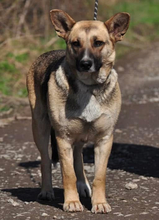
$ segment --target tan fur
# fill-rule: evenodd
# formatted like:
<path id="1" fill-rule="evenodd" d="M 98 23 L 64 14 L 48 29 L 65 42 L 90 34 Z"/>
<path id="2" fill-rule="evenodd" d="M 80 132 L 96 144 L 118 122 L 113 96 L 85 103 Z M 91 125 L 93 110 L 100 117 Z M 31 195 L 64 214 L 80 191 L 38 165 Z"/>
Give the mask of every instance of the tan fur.
<path id="1" fill-rule="evenodd" d="M 112 210 L 105 199 L 105 187 L 106 171 L 109 155 L 110 154 L 113 140 L 113 131 L 119 115 L 121 104 L 121 98 L 119 86 L 117 80 L 117 74 L 113 67 L 115 56 L 114 43 L 121 39 L 123 32 L 125 33 L 128 27 L 129 21 L 129 15 L 126 13 L 119 13 L 104 23 L 100 21 L 81 21 L 76 23 L 71 17 L 61 10 L 51 10 L 51 19 L 57 33 L 60 37 L 64 38 L 67 44 L 66 55 L 64 51 L 52 51 L 42 55 L 38 58 L 32 66 L 27 76 L 27 84 L 32 115 L 33 133 L 35 142 L 40 152 L 42 161 L 41 165 L 42 175 L 42 188 L 39 199 L 54 199 L 52 187 L 51 170 L 51 163 L 48 152 L 49 139 L 51 127 L 54 129 L 62 171 L 64 191 L 64 205 L 63 207 L 65 211 L 82 211 L 83 208 L 79 200 L 79 194 L 82 196 L 91 196 L 93 213 L 106 213 Z M 94 142 L 95 160 L 95 177 L 93 183 L 92 192 L 85 174 L 83 166 L 82 149 L 83 143 Z M 82 59 L 86 61 L 92 59 L 91 67 L 85 71 L 78 70 L 77 64 L 81 64 Z M 50 71 L 50 75 L 46 74 Z"/>

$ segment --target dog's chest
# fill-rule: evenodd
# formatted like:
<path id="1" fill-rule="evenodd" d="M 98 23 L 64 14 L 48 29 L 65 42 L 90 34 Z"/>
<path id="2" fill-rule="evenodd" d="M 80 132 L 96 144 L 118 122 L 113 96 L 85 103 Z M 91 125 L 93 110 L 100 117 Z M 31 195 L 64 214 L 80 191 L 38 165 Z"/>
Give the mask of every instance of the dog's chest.
<path id="1" fill-rule="evenodd" d="M 97 101 L 94 96 L 91 96 L 91 97 L 87 105 L 83 108 L 82 104 L 81 106 L 81 110 L 82 110 L 80 114 L 79 113 L 79 118 L 85 121 L 90 122 L 94 121 L 101 116 L 102 113 L 101 108 L 101 107 Z"/>
<path id="2" fill-rule="evenodd" d="M 92 122 L 99 118 L 103 113 L 101 106 L 95 96 L 88 92 L 87 92 L 82 91 L 77 94 L 72 96 L 73 97 L 68 97 L 68 99 L 66 105 L 66 117 L 69 119 L 81 119 L 86 122 Z"/>

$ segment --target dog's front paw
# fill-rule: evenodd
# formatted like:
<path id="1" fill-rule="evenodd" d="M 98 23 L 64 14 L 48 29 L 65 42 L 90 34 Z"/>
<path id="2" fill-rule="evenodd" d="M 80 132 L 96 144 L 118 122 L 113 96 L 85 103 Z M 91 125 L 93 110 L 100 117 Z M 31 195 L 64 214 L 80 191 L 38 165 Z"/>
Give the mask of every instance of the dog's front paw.
<path id="1" fill-rule="evenodd" d="M 38 196 L 38 200 L 42 200 L 51 201 L 55 199 L 54 193 L 52 189 L 51 191 L 41 191 Z"/>
<path id="2" fill-rule="evenodd" d="M 91 197 L 91 190 L 90 186 L 88 182 L 87 183 L 80 181 L 77 182 L 77 187 L 79 195 L 83 197 Z"/>
<path id="3" fill-rule="evenodd" d="M 64 211 L 69 212 L 82 212 L 83 210 L 83 208 L 82 204 L 78 201 L 72 201 L 68 202 L 65 202 L 63 206 Z"/>
<path id="4" fill-rule="evenodd" d="M 111 208 L 109 204 L 107 203 L 100 203 L 93 205 L 91 212 L 96 214 L 99 213 L 107 213 L 111 211 Z"/>

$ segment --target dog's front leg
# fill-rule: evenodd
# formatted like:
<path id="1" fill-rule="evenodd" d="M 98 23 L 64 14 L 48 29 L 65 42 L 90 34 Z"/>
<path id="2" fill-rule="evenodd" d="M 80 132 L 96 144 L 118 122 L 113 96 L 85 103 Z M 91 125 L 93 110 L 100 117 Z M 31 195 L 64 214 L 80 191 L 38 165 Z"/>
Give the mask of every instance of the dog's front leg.
<path id="1" fill-rule="evenodd" d="M 69 142 L 58 136 L 55 138 L 57 139 L 58 147 L 59 154 L 62 172 L 63 181 L 64 193 L 64 203 L 63 207 L 64 211 L 73 212 L 79 211 L 83 211 L 83 207 L 80 202 L 79 200 L 79 196 L 77 191 L 76 182 L 76 177 L 73 164 L 73 150 L 71 145 Z"/>
<path id="2" fill-rule="evenodd" d="M 95 147 L 95 177 L 93 183 L 92 203 L 92 210 L 90 210 L 94 213 L 107 213 L 111 211 L 111 207 L 109 205 L 106 200 L 105 192 L 105 188 L 106 172 L 108 160 L 110 153 L 112 145 L 113 140 L 113 136 L 112 136 L 107 140 L 103 139 L 103 140 L 97 143 Z"/>

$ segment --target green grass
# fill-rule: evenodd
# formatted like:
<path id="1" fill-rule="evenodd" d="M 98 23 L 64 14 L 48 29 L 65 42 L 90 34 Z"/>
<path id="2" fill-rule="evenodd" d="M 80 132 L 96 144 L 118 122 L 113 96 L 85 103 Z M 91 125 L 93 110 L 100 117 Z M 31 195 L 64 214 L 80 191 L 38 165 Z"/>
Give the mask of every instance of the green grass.
<path id="1" fill-rule="evenodd" d="M 9 52 L 5 54 L 4 60 L 0 62 L 0 92 L 5 95 L 22 97 L 26 97 L 27 95 L 27 91 L 25 87 L 25 85 L 17 85 L 16 83 L 24 76 L 23 71 L 23 65 L 27 64 L 30 58 L 29 55 L 29 53 L 25 53 L 17 54 L 13 51 L 14 52 Z M 17 68 L 15 64 L 15 62 L 17 64 Z"/>
<path id="2" fill-rule="evenodd" d="M 9 62 L 9 60 L 5 60 L 0 62 L 0 92 L 5 95 L 13 95 L 13 88 L 15 84 L 19 79 L 20 75 L 18 72 L 18 70 L 15 66 L 15 65 Z"/>
<path id="3" fill-rule="evenodd" d="M 1 107 L 0 108 L 0 112 L 5 112 L 9 110 L 10 108 L 10 106 L 6 106 L 8 105 Z"/>
<path id="4" fill-rule="evenodd" d="M 16 71 L 15 65 L 13 64 L 8 63 L 8 61 L 6 60 L 1 62 L 0 63 L 0 73 L 2 74 L 6 72 L 15 73 Z"/>
<path id="5" fill-rule="evenodd" d="M 26 87 L 23 87 L 19 89 L 17 95 L 19 97 L 27 97 L 28 93 Z"/>
<path id="6" fill-rule="evenodd" d="M 121 12 L 126 12 L 130 13 L 131 17 L 130 27 L 128 32 L 127 37 L 130 40 L 136 40 L 135 36 L 136 32 L 137 34 L 142 36 L 147 40 L 159 39 L 158 32 L 159 34 L 159 0 L 136 0 L 132 1 L 125 0 L 121 1 L 120 1 L 112 7 L 109 8 L 107 16 L 109 17 L 116 13 Z M 103 10 L 102 13 L 103 15 Z"/>
<path id="7" fill-rule="evenodd" d="M 132 27 L 138 26 L 136 25 L 141 24 L 158 25 L 159 23 L 159 1 L 153 0 L 144 0 L 140 1 L 134 1 L 130 3 L 129 2 L 125 2 L 122 4 L 120 4 L 114 8 L 116 12 L 121 11 L 125 11 L 129 13 L 130 13 L 131 17 L 130 29 Z"/>
<path id="8" fill-rule="evenodd" d="M 10 52 L 7 54 L 6 55 L 7 58 L 12 58 L 16 61 L 20 62 L 21 63 L 25 63 L 29 58 L 29 54 L 27 53 L 23 53 L 18 55 L 14 55 L 14 53 Z"/>
<path id="9" fill-rule="evenodd" d="M 5 77 L 1 77 L 0 82 L 0 92 L 5 95 L 11 95 L 11 89 L 9 88 L 9 84 L 11 80 L 12 79 L 8 79 L 8 77 L 3 78 Z"/>
<path id="10" fill-rule="evenodd" d="M 25 53 L 15 56 L 15 60 L 21 63 L 23 63 L 27 62 L 27 61 L 29 58 L 29 54 L 28 53 Z"/>
<path id="11" fill-rule="evenodd" d="M 60 37 L 57 41 L 57 42 L 54 49 L 66 49 L 66 45 L 65 41 L 61 38 Z"/>
<path id="12" fill-rule="evenodd" d="M 10 83 L 13 82 L 13 76 L 16 72 L 17 70 L 14 64 L 9 63 L 6 59 L 5 61 L 0 62 L 0 77 L 1 75 L 0 80 L 0 92 L 1 92 L 6 95 L 11 95 L 11 92 Z"/>

